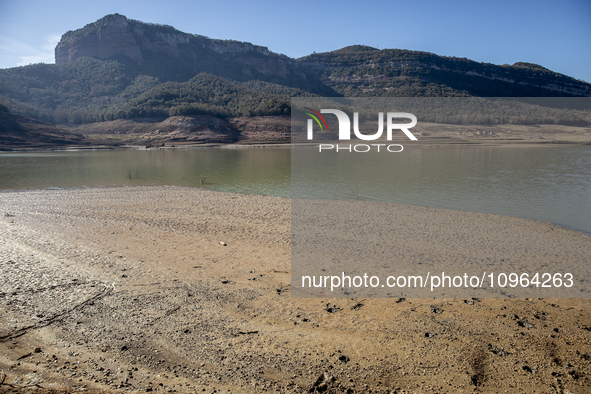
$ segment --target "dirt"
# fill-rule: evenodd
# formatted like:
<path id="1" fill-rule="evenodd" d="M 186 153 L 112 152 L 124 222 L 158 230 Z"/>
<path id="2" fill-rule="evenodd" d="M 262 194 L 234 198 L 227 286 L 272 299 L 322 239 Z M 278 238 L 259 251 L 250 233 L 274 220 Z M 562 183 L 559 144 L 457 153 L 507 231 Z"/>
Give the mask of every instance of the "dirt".
<path id="1" fill-rule="evenodd" d="M 494 392 L 585 393 L 591 391 L 591 305 L 588 299 L 363 299 L 291 298 L 290 201 L 284 198 L 222 193 L 184 187 L 125 187 L 0 193 L 0 392 L 108 392 L 249 393 L 270 392 L 293 393 L 457 393 Z"/>

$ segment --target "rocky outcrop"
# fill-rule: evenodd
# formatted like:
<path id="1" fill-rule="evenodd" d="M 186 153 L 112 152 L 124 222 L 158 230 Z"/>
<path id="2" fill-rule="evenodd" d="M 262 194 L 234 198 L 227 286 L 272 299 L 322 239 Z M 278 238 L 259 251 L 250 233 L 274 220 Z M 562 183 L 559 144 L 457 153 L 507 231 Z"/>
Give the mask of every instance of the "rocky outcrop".
<path id="1" fill-rule="evenodd" d="M 186 142 L 205 143 L 228 143 L 237 141 L 239 138 L 239 132 L 228 123 L 218 118 L 211 116 L 175 116 L 167 119 L 158 125 L 157 135 L 160 139 L 172 142 L 182 141 Z"/>
<path id="2" fill-rule="evenodd" d="M 140 48 L 134 36 L 131 31 L 127 18 L 121 15 L 115 14 L 103 18 L 95 23 L 88 25 L 82 29 L 65 33 L 62 37 L 55 50 L 55 59 L 57 64 L 70 62 L 83 57 L 91 57 L 103 60 L 109 59 L 119 55 L 124 56 L 136 62 L 143 62 L 143 57 Z"/>
<path id="3" fill-rule="evenodd" d="M 182 50 L 186 52 L 194 52 L 196 48 L 190 48 L 192 44 L 200 48 L 212 51 L 222 55 L 234 55 L 252 51 L 267 55 L 272 53 L 265 47 L 235 41 L 211 40 L 204 37 L 180 32 L 169 26 L 148 24 L 128 19 L 124 15 L 114 14 L 105 17 L 78 30 L 65 33 L 62 37 L 55 50 L 55 58 L 57 64 L 67 63 L 83 57 L 90 57 L 102 60 L 107 60 L 118 56 L 122 56 L 139 63 L 144 62 L 144 54 L 153 55 L 162 55 L 178 59 Z"/>
<path id="4" fill-rule="evenodd" d="M 257 144 L 280 143 L 291 142 L 291 118 L 288 116 L 256 116 L 254 117 L 241 117 L 230 119 L 229 123 L 233 125 L 236 129 L 240 131 L 241 139 L 240 144 Z"/>
<path id="5" fill-rule="evenodd" d="M 194 116 L 173 116 L 165 119 L 143 118 L 100 122 L 74 127 L 71 131 L 102 141 L 117 141 L 113 144 L 123 145 L 127 144 L 157 147 L 163 145 L 179 144 L 230 143 L 237 142 L 241 137 L 240 132 L 233 124 L 210 115 L 196 115 Z"/>
<path id="6" fill-rule="evenodd" d="M 228 54 L 233 55 L 244 53 L 249 51 L 253 51 L 267 56 L 271 56 L 273 54 L 265 47 L 259 46 L 248 43 L 236 41 L 211 40 L 210 42 L 204 43 L 203 47 L 211 49 L 215 52 L 219 54 L 226 55 Z"/>
<path id="7" fill-rule="evenodd" d="M 277 57 L 268 48 L 234 40 L 213 40 L 202 36 L 184 33 L 169 26 L 149 24 L 129 19 L 122 15 L 114 14 L 107 16 L 76 31 L 70 31 L 63 35 L 55 50 L 56 63 L 60 64 L 70 62 L 83 57 L 91 57 L 104 60 L 119 56 L 123 56 L 138 63 L 144 62 L 145 55 L 164 55 L 178 59 L 183 51 L 185 56 L 197 53 L 203 50 L 228 57 L 243 54 L 250 52 L 264 56 Z"/>
<path id="8" fill-rule="evenodd" d="M 101 60 L 115 60 L 133 64 L 135 72 L 156 77 L 163 81 L 186 81 L 201 72 L 206 72 L 239 81 L 260 80 L 299 88 L 310 85 L 308 72 L 300 68 L 293 59 L 271 52 L 268 48 L 241 41 L 211 39 L 203 36 L 185 33 L 168 26 L 145 23 L 129 19 L 122 15 L 115 14 L 107 16 L 76 31 L 70 31 L 63 35 L 55 50 L 55 57 L 57 65 L 75 61 L 86 56 Z M 315 82 L 310 90 L 320 93 L 328 93 L 321 90 L 323 84 Z"/>

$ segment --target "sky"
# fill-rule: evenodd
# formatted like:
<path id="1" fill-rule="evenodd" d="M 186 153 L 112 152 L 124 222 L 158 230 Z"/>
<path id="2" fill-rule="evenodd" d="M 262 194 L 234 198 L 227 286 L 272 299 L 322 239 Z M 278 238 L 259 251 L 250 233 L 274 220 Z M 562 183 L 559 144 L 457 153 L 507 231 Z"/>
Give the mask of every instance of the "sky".
<path id="1" fill-rule="evenodd" d="M 139 21 L 170 25 L 184 32 L 220 39 L 231 39 L 266 46 L 272 51 L 296 58 L 316 52 L 326 52 L 357 44 L 367 45 L 381 49 L 394 48 L 425 51 L 445 56 L 463 57 L 480 62 L 499 64 L 512 64 L 520 61 L 534 63 L 584 81 L 591 82 L 591 0 L 487 1 L 394 1 L 349 1 L 259 1 L 255 2 L 228 0 L 157 1 L 147 0 L 56 1 L 52 0 L 0 0 L 0 69 L 39 63 L 54 63 L 54 47 L 64 32 L 81 28 L 109 14 L 118 13 Z"/>

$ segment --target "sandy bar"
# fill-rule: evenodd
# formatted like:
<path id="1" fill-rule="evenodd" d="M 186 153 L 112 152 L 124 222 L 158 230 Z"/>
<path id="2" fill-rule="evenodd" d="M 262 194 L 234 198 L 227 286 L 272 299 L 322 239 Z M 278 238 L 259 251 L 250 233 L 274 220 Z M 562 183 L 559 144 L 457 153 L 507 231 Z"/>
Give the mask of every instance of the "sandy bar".
<path id="1" fill-rule="evenodd" d="M 283 392 L 398 392 L 589 392 L 591 385 L 591 302 L 587 299 L 518 298 L 514 299 L 424 298 L 338 298 L 292 298 L 291 293 L 291 200 L 282 198 L 225 193 L 182 187 L 125 187 L 0 193 L 0 391 L 63 389 L 78 391 L 231 392 L 236 393 Z M 464 257 L 478 259 L 488 250 L 496 256 L 500 243 L 519 225 L 519 236 L 524 245 L 539 245 L 528 252 L 531 259 L 546 259 L 550 249 L 567 251 L 590 262 L 591 237 L 541 222 L 495 216 L 495 220 L 472 220 L 475 214 L 396 205 L 416 242 L 416 252 L 432 253 L 433 237 L 454 239 L 460 233 L 449 223 L 459 223 L 474 240 L 489 239 L 493 241 L 460 250 Z M 517 259 L 522 251 L 505 248 L 504 255 Z"/>
<path id="2" fill-rule="evenodd" d="M 591 268 L 591 237 L 583 233 L 545 222 L 483 213 L 458 211 L 384 202 L 353 200 L 294 200 L 292 204 L 292 294 L 299 297 L 350 297 L 463 298 L 517 297 L 590 298 Z M 320 286 L 328 275 L 329 286 Z M 310 278 L 302 285 L 303 278 Z"/>

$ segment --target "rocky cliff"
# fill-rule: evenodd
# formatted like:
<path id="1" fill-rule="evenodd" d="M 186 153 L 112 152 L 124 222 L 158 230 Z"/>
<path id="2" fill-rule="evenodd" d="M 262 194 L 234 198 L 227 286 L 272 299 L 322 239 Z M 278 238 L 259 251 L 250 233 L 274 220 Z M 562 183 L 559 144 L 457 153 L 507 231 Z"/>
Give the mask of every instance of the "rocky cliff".
<path id="1" fill-rule="evenodd" d="M 189 79 L 202 71 L 241 81 L 256 79 L 291 86 L 299 86 L 307 81 L 306 73 L 298 68 L 293 60 L 285 56 L 273 53 L 265 47 L 243 42 L 228 40 L 216 40 L 179 31 L 170 26 L 150 24 L 129 19 L 122 15 L 114 14 L 105 17 L 78 30 L 65 33 L 55 49 L 56 64 L 65 64 L 84 57 L 89 57 L 101 60 L 116 60 L 129 64 L 140 74 L 152 75 L 164 81 L 169 80 L 181 81 Z"/>
<path id="2" fill-rule="evenodd" d="M 131 30 L 129 21 L 122 15 L 115 14 L 106 17 L 79 30 L 74 31 L 70 31 L 64 34 L 55 49 L 55 59 L 57 64 L 67 63 L 83 57 L 90 57 L 103 60 L 109 59 L 118 55 L 122 55 L 136 62 L 143 62 L 143 57 L 140 48 Z"/>
<path id="3" fill-rule="evenodd" d="M 150 53 L 154 55 L 162 55 L 178 59 L 182 56 L 200 49 L 209 50 L 221 55 L 236 55 L 251 52 L 268 56 L 273 56 L 268 48 L 238 41 L 224 40 L 212 40 L 202 36 L 184 33 L 169 26 L 150 24 L 128 19 L 124 16 L 119 14 L 111 14 L 76 31 L 69 31 L 63 35 L 55 50 L 55 56 L 57 64 L 70 62 L 83 57 L 91 57 L 102 60 L 108 60 L 120 55 L 139 63 L 144 62 L 143 53 Z"/>
<path id="4" fill-rule="evenodd" d="M 499 65 L 477 62 L 464 58 L 441 56 L 432 53 L 395 49 L 379 49 L 357 45 L 295 59 L 269 51 L 266 47 L 233 40 L 219 40 L 182 32 L 170 26 L 144 23 L 113 13 L 80 29 L 65 33 L 55 49 L 56 64 L 39 64 L 0 70 L 0 100 L 6 103 L 14 113 L 56 124 L 82 125 L 97 122 L 146 118 L 163 120 L 171 116 L 215 116 L 223 118 L 233 117 L 278 116 L 290 114 L 289 97 L 320 95 L 325 96 L 407 96 L 420 97 L 479 96 L 498 97 L 591 96 L 591 84 L 552 71 L 538 65 L 522 62 L 511 65 Z M 249 122 L 250 128 L 240 130 L 264 141 L 268 136 L 258 136 L 257 124 Z M 283 132 L 276 130 L 279 139 Z"/>
<path id="5" fill-rule="evenodd" d="M 164 81 L 187 81 L 202 71 L 237 81 L 261 80 L 326 96 L 514 96 L 591 96 L 591 84 L 553 72 L 541 66 L 527 63 L 517 63 L 513 65 L 497 65 L 477 62 L 462 58 L 440 56 L 425 52 L 394 49 L 379 50 L 371 47 L 355 45 L 330 52 L 310 55 L 296 60 L 270 51 L 265 47 L 232 40 L 217 40 L 198 35 L 181 32 L 170 26 L 151 24 L 129 19 L 122 15 L 112 14 L 75 31 L 65 33 L 55 50 L 56 64 L 67 64 L 86 57 L 102 60 L 118 60 L 136 75 L 149 75 Z"/>

